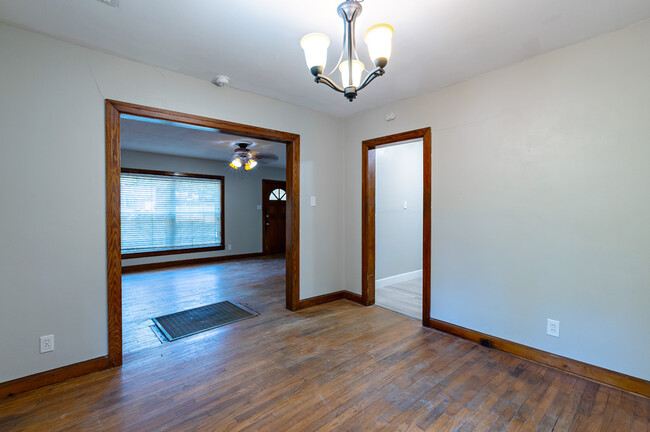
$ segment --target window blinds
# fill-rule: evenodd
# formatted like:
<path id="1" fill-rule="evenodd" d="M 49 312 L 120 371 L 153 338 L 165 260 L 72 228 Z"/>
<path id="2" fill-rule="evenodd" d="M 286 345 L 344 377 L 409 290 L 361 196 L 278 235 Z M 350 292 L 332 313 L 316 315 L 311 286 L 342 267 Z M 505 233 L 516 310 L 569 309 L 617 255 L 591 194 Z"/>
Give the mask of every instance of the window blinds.
<path id="1" fill-rule="evenodd" d="M 217 179 L 209 179 L 160 175 L 121 173 L 121 241 L 122 253 L 148 252 L 181 248 L 216 246 L 222 246 L 221 219 L 221 181 Z"/>

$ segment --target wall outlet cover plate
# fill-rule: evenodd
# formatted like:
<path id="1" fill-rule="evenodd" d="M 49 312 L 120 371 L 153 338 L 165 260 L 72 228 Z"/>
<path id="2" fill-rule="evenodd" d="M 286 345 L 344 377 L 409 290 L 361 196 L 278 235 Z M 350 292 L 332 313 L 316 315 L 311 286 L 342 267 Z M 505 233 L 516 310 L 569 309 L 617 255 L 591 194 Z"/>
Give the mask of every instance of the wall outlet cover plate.
<path id="1" fill-rule="evenodd" d="M 38 339 L 40 339 L 40 353 L 44 353 L 54 351 L 54 335 L 45 335 L 47 336 L 42 336 Z"/>
<path id="2" fill-rule="evenodd" d="M 558 337 L 559 339 L 560 335 L 560 322 L 556 320 L 548 319 L 547 320 L 547 334 L 551 336 Z"/>

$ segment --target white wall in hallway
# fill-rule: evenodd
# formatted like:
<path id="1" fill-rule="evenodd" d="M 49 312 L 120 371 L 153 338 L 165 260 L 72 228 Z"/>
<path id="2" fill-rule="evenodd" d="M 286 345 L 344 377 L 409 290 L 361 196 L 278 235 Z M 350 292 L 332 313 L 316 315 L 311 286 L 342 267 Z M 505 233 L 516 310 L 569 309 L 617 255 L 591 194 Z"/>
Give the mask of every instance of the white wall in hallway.
<path id="1" fill-rule="evenodd" d="M 423 183 L 422 141 L 383 146 L 376 149 L 375 192 L 375 279 L 380 279 L 416 271 L 422 269 Z M 408 203 L 405 210 L 403 202 Z"/>

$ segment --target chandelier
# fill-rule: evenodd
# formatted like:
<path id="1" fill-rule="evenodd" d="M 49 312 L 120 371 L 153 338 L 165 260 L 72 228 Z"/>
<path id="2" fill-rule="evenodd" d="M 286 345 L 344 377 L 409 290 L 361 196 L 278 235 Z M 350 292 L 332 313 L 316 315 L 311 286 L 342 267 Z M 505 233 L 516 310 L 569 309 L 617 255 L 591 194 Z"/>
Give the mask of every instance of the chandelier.
<path id="1" fill-rule="evenodd" d="M 377 77 L 382 76 L 391 54 L 391 42 L 394 32 L 393 27 L 388 24 L 378 24 L 369 28 L 364 35 L 364 40 L 368 48 L 370 57 L 375 65 L 375 69 L 368 71 L 358 57 L 355 39 L 355 21 L 362 11 L 361 0 L 347 0 L 338 6 L 337 10 L 344 22 L 344 39 L 340 57 L 335 67 L 327 74 L 323 74 L 327 58 L 327 52 L 330 42 L 329 37 L 321 33 L 312 33 L 303 37 L 300 43 L 305 55 L 308 68 L 315 77 L 315 83 L 324 83 L 334 90 L 342 93 L 351 103 L 356 97 L 358 92 L 364 88 Z M 337 85 L 329 76 L 338 68 L 341 74 L 342 86 Z M 368 72 L 365 78 L 361 79 L 364 71 Z"/>

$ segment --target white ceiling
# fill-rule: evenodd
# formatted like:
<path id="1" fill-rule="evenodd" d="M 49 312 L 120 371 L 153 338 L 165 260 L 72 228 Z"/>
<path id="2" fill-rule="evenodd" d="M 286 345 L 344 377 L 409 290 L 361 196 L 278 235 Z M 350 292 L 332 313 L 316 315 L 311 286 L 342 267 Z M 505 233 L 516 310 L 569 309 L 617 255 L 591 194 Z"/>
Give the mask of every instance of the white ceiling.
<path id="1" fill-rule="evenodd" d="M 165 121 L 132 116 L 123 116 L 121 120 L 121 135 L 120 140 L 122 149 L 214 160 L 231 161 L 234 151 L 233 142 L 250 142 L 255 145 L 250 150 L 263 156 L 271 154 L 272 158 L 256 158 L 261 165 L 284 168 L 286 164 L 286 146 L 280 143 L 240 137 L 223 133 L 219 130 Z"/>
<path id="2" fill-rule="evenodd" d="M 342 21 L 335 12 L 340 0 L 241 0 L 237 1 L 201 0 L 120 0 L 118 9 L 94 0 L 0 0 L 0 20 L 83 45 L 210 81 L 217 73 L 232 77 L 232 87 L 264 95 L 338 116 L 342 116 L 441 88 L 491 70 L 582 40 L 611 31 L 650 17 L 650 0 L 640 0 L 368 0 L 363 3 L 364 10 L 358 22 L 359 53 L 363 61 L 368 56 L 361 38 L 362 32 L 373 23 L 390 22 L 395 28 L 393 55 L 384 76 L 374 81 L 352 104 L 324 85 L 316 85 L 305 64 L 299 42 L 304 33 L 323 32 L 330 36 L 329 68 L 338 59 L 342 36 Z"/>

